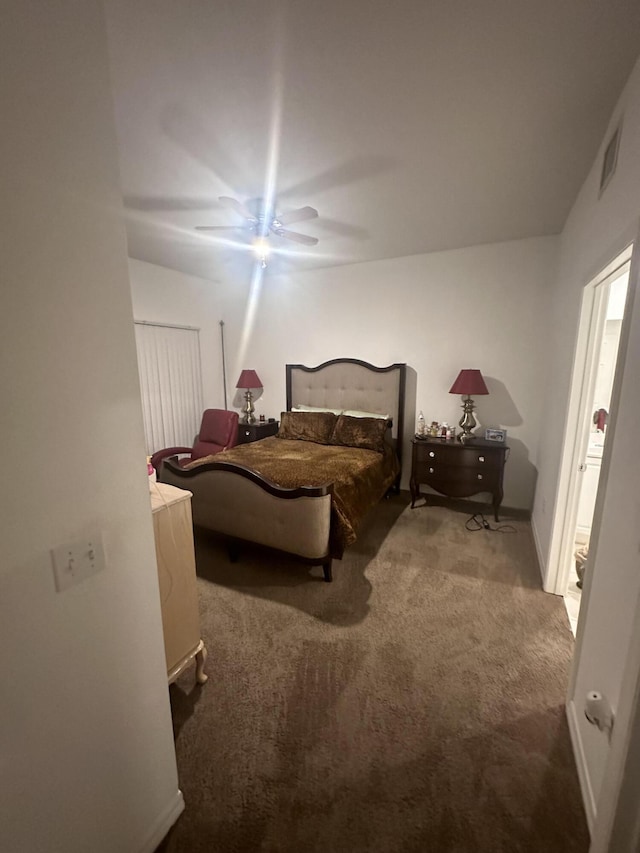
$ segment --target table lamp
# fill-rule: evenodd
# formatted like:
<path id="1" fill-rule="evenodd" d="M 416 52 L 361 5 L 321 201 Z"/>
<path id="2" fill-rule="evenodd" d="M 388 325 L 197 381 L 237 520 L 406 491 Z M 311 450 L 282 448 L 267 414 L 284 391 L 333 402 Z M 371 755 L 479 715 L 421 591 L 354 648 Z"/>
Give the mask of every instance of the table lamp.
<path id="1" fill-rule="evenodd" d="M 476 425 L 476 421 L 473 414 L 474 403 L 470 395 L 488 395 L 489 392 L 479 369 L 463 369 L 459 373 L 449 392 L 449 393 L 461 395 L 465 398 L 462 405 L 463 415 L 459 422 L 462 432 L 457 438 L 463 442 L 473 437 L 472 432 Z"/>
<path id="2" fill-rule="evenodd" d="M 242 410 L 243 413 L 240 419 L 241 423 L 255 423 L 253 399 L 252 391 L 264 388 L 255 370 L 242 370 L 241 374 L 235 388 L 241 389 L 245 391 L 245 404 Z"/>

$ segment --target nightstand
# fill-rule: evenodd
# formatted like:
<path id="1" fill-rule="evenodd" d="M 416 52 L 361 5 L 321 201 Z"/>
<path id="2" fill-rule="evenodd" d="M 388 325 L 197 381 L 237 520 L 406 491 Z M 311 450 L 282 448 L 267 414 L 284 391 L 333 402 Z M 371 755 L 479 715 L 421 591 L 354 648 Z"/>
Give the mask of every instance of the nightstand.
<path id="1" fill-rule="evenodd" d="M 461 498 L 469 497 L 482 492 L 491 493 L 495 520 L 498 521 L 498 512 L 503 496 L 503 478 L 504 466 L 509 448 L 505 445 L 480 439 L 474 439 L 463 444 L 456 439 L 446 440 L 436 438 L 416 439 L 412 442 L 412 465 L 410 485 L 413 508 L 420 495 L 420 485 L 424 483 L 445 496 Z"/>
<path id="2" fill-rule="evenodd" d="M 250 443 L 274 435 L 278 432 L 278 424 L 276 421 L 270 422 L 257 422 L 250 424 L 240 422 L 238 425 L 238 444 Z"/>

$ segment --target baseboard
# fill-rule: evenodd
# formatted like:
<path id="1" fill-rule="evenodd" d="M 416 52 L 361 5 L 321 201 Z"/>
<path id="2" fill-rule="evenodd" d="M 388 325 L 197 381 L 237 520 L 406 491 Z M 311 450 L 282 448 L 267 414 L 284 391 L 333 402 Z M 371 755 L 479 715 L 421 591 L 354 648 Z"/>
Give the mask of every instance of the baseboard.
<path id="1" fill-rule="evenodd" d="M 575 702 L 571 699 L 566 706 L 566 712 L 575 762 L 577 770 L 589 832 L 592 834 L 596 816 L 596 805 L 591 784 L 579 727 Z"/>
<path id="2" fill-rule="evenodd" d="M 178 789 L 175 796 L 155 822 L 143 844 L 138 849 L 140 853 L 153 853 L 165 837 L 178 818 L 184 810 L 185 806 L 182 792 Z"/>
<path id="3" fill-rule="evenodd" d="M 466 513 L 470 515 L 481 512 L 487 515 L 489 521 L 493 524 L 493 508 L 490 500 L 467 498 L 454 498 L 442 495 L 432 490 L 428 486 L 421 484 L 421 497 L 425 502 L 417 505 L 434 506 L 442 506 L 457 512 Z M 501 505 L 499 511 L 501 523 L 507 519 L 530 520 L 531 516 L 531 510 Z"/>

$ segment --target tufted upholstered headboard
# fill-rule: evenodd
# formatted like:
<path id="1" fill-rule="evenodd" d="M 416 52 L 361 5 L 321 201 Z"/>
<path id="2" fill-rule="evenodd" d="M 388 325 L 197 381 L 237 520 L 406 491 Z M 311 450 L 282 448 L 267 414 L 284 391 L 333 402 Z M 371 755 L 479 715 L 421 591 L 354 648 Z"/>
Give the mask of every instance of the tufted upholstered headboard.
<path id="1" fill-rule="evenodd" d="M 392 415 L 392 436 L 395 440 L 397 454 L 402 463 L 402 444 L 405 397 L 406 363 L 397 363 L 384 367 L 377 367 L 365 361 L 354 359 L 333 359 L 315 367 L 293 364 L 286 364 L 286 400 L 287 410 L 300 405 L 366 411 Z"/>

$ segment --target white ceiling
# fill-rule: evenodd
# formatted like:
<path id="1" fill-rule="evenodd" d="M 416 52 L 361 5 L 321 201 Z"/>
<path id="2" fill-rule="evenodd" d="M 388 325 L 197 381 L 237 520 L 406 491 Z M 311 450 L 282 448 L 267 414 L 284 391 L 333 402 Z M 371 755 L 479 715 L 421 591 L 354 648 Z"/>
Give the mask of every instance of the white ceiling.
<path id="1" fill-rule="evenodd" d="M 618 96 L 640 50 L 640 4 L 635 0 L 356 0 L 180 0 L 105 0 L 130 255 L 213 280 L 233 274 L 250 260 L 246 252 L 193 230 L 195 225 L 237 224 L 236 214 L 217 203 L 220 194 L 245 199 L 275 192 L 279 211 L 310 204 L 319 211 L 319 218 L 291 228 L 320 238 L 314 249 L 278 240 L 289 253 L 269 263 L 277 271 L 343 264 L 558 233 L 596 154 Z"/>

